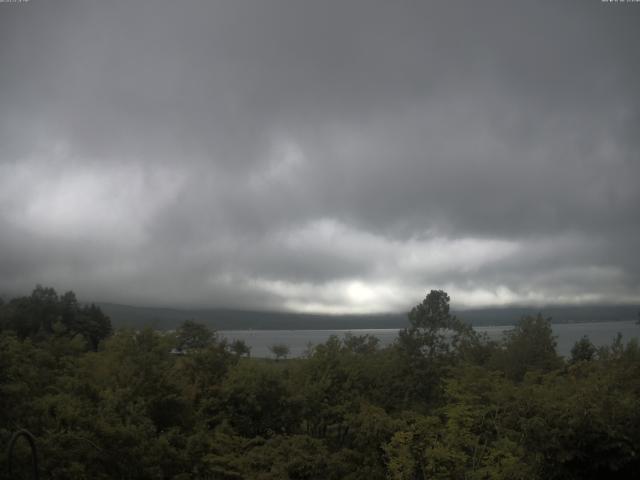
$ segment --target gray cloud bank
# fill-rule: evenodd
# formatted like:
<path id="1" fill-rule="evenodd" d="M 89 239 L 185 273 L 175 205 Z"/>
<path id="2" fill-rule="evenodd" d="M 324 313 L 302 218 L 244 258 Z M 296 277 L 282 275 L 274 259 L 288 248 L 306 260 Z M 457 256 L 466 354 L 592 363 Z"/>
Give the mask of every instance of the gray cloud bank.
<path id="1" fill-rule="evenodd" d="M 640 301 L 640 187 L 640 52 L 640 4 L 611 4 L 594 1 L 495 2 L 357 1 L 51 1 L 33 0 L 18 4 L 0 4 L 0 293 L 26 292 L 37 282 L 75 290 L 80 297 L 139 304 L 243 307 L 323 312 L 369 312 L 407 309 L 431 288 L 446 288 L 458 306 Z"/>

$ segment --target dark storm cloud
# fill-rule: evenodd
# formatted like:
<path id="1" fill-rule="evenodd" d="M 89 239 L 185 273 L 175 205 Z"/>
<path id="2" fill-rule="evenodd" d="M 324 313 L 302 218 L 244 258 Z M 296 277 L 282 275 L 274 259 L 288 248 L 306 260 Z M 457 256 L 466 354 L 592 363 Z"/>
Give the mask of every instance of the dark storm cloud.
<path id="1" fill-rule="evenodd" d="M 432 287 L 445 287 L 460 304 L 608 301 L 639 301 L 639 237 L 640 117 L 638 33 L 640 7 L 594 2 L 394 2 L 354 1 L 86 2 L 33 0 L 22 4 L 0 4 L 0 246 L 1 292 L 25 291 L 38 281 L 99 299 L 143 303 L 178 303 L 332 311 L 361 311 L 406 308 Z"/>

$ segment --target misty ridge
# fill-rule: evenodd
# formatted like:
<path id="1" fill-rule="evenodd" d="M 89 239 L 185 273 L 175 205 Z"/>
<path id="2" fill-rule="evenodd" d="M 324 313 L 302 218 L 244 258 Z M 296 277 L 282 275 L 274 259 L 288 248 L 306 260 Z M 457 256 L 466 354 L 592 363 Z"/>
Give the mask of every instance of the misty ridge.
<path id="1" fill-rule="evenodd" d="M 166 480 L 631 480 L 640 470 L 640 187 L 640 54 L 640 2 L 585 0 L 510 2 L 502 0 L 439 2 L 424 0 L 112 0 L 0 0 L 0 452 L 0 478 Z"/>
<path id="2" fill-rule="evenodd" d="M 244 330 L 248 329 L 269 330 L 291 330 L 382 329 L 403 328 L 407 326 L 408 322 L 406 313 L 367 314 L 312 314 L 270 311 L 256 311 L 225 309 L 179 309 L 148 307 L 139 307 L 97 302 L 96 304 L 109 316 L 114 326 L 134 328 L 150 327 L 162 330 L 174 329 L 185 320 L 191 319 L 204 324 L 215 330 Z M 473 326 L 504 326 L 514 325 L 521 318 L 539 314 L 555 323 L 617 322 L 638 320 L 640 305 L 590 305 L 585 306 L 515 307 L 484 308 L 455 311 L 451 312 Z"/>

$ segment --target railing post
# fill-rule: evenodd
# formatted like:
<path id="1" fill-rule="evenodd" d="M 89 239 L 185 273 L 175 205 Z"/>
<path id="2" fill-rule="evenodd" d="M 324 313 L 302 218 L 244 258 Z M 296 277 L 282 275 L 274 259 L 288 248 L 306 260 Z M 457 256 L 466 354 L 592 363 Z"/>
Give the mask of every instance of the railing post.
<path id="1" fill-rule="evenodd" d="M 32 455 L 33 477 L 35 480 L 39 479 L 37 452 L 35 441 L 35 437 L 26 429 L 22 429 L 15 432 L 10 439 L 8 447 L 8 472 L 10 477 L 13 477 L 12 467 L 13 453 L 16 441 L 20 436 L 24 436 L 27 440 L 30 446 Z"/>

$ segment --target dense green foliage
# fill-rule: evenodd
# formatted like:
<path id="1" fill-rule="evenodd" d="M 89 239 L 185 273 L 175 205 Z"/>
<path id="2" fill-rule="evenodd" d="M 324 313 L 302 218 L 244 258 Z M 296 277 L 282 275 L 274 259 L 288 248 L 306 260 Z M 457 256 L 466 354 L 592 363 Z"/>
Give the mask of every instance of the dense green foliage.
<path id="1" fill-rule="evenodd" d="M 607 348 L 597 349 L 586 339 L 579 341 L 566 362 L 556 354 L 548 319 L 526 316 L 502 343 L 490 342 L 449 313 L 449 298 L 443 291 L 433 291 L 409 313 L 410 324 L 390 347 L 380 348 L 376 337 L 347 335 L 311 348 L 305 358 L 278 361 L 250 358 L 246 345 L 228 343 L 196 322 L 185 322 L 179 330 L 167 335 L 148 329 L 111 331 L 108 319 L 95 307 L 80 306 L 71 292 L 59 297 L 52 289 L 36 288 L 33 294 L 0 305 L 0 446 L 5 446 L 12 432 L 25 427 L 38 438 L 43 479 L 344 479 L 348 480 L 489 479 L 629 479 L 640 469 L 640 349 L 634 340 L 625 345 L 619 337 Z M 16 464 L 27 465 L 26 449 L 17 448 Z M 6 463 L 0 463 L 0 478 L 6 478 Z"/>

